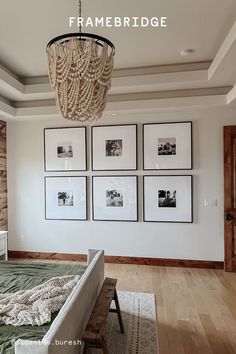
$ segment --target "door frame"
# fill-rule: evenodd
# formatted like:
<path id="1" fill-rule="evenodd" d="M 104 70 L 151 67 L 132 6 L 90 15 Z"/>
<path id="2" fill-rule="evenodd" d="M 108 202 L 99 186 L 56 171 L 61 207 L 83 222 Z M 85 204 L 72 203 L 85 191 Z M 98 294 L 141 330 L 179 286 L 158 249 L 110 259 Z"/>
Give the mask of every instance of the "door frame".
<path id="1" fill-rule="evenodd" d="M 224 126 L 224 255 L 225 253 L 224 262 L 224 267 L 225 271 L 232 272 L 236 272 L 236 253 L 234 256 L 234 239 L 236 231 L 236 125 L 234 126 Z"/>

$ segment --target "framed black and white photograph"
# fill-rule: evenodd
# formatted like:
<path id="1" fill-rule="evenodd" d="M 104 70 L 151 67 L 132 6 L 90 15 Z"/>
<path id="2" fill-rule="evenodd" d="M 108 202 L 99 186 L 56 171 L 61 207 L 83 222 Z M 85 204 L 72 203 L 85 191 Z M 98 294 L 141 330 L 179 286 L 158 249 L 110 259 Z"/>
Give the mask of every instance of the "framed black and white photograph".
<path id="1" fill-rule="evenodd" d="M 87 177 L 76 177 L 45 177 L 45 216 L 46 220 L 87 220 Z"/>
<path id="2" fill-rule="evenodd" d="M 137 190 L 138 186 L 137 184 L 138 176 L 93 176 L 92 194 L 93 204 L 93 220 L 102 221 L 138 221 L 138 194 Z"/>
<path id="3" fill-rule="evenodd" d="M 65 128 L 48 128 L 44 129 L 44 163 L 46 172 L 67 171 L 84 171 L 87 169 L 86 154 L 86 127 L 67 127 Z"/>
<path id="4" fill-rule="evenodd" d="M 92 171 L 98 171 L 127 170 L 137 170 L 137 124 L 129 124 L 125 125 L 121 125 L 97 126 L 92 127 Z"/>
<path id="5" fill-rule="evenodd" d="M 192 183 L 193 177 L 189 175 L 187 176 L 180 175 L 176 176 L 143 176 L 143 207 L 144 221 L 155 222 L 172 222 L 191 223 L 193 222 L 192 203 Z"/>
<path id="6" fill-rule="evenodd" d="M 153 123 L 143 124 L 143 170 L 192 170 L 192 122 L 178 122 L 176 123 Z"/>

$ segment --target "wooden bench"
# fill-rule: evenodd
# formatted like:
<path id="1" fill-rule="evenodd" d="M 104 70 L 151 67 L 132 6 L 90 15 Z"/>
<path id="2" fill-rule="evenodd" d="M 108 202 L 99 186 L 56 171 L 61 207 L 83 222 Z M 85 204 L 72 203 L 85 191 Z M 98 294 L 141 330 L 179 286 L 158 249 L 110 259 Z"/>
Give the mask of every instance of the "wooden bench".
<path id="1" fill-rule="evenodd" d="M 124 329 L 118 298 L 116 290 L 117 279 L 105 278 L 105 279 L 92 312 L 82 337 L 84 344 L 84 349 L 83 353 L 86 354 L 89 348 L 95 348 L 102 349 L 104 354 L 108 354 L 108 350 L 106 341 L 104 336 L 105 327 L 109 311 L 117 314 L 121 333 L 124 333 Z M 116 308 L 111 308 L 111 304 L 112 300 L 114 300 Z"/>

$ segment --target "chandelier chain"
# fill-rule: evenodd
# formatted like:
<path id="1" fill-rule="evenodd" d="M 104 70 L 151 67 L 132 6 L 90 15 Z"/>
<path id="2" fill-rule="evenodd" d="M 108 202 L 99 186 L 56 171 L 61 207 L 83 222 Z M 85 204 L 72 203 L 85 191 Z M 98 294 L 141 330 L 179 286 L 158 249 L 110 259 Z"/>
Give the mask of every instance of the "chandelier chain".
<path id="1" fill-rule="evenodd" d="M 78 3 L 78 12 L 80 19 L 82 16 L 82 0 L 79 0 Z M 79 32 L 82 32 L 82 28 L 81 23 L 80 21 Z"/>

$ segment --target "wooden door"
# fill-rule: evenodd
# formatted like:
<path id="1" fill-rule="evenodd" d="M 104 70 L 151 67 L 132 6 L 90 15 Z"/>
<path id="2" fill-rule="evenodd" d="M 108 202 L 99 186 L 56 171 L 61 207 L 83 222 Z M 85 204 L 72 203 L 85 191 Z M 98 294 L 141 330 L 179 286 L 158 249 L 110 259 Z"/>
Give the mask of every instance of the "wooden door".
<path id="1" fill-rule="evenodd" d="M 236 126 L 225 126 L 224 129 L 224 189 L 225 197 L 224 195 L 225 229 L 225 271 L 236 272 Z"/>

